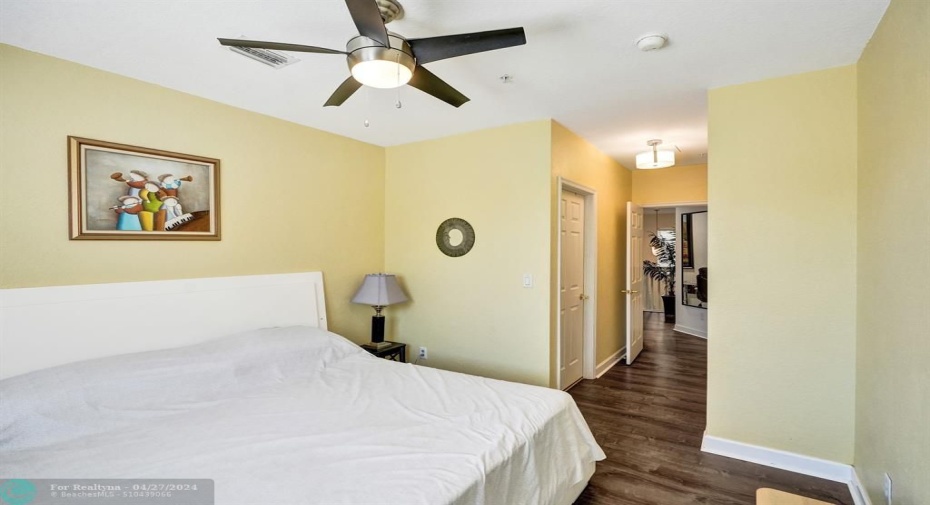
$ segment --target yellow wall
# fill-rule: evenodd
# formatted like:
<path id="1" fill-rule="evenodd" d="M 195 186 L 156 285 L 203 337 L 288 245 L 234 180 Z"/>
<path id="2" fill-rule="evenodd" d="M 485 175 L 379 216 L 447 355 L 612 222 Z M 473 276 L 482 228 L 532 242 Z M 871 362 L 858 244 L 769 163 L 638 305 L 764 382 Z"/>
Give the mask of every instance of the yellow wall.
<path id="1" fill-rule="evenodd" d="M 549 272 L 550 124 L 548 120 L 508 126 L 386 149 L 385 268 L 401 278 L 413 302 L 388 308 L 388 337 L 407 342 L 413 352 L 421 345 L 429 348 L 429 359 L 421 364 L 486 376 L 543 385 L 549 384 Z M 473 249 L 463 257 L 445 257 L 436 247 L 436 229 L 444 220 L 454 217 L 465 219 L 474 227 L 477 239 Z M 529 289 L 521 287 L 524 272 L 535 276 L 535 287 Z"/>
<path id="2" fill-rule="evenodd" d="M 0 47 L 0 287 L 4 288 L 321 270 L 325 275 L 331 328 L 359 342 L 368 340 L 370 308 L 347 303 L 364 273 L 385 269 L 400 274 L 414 302 L 388 309 L 390 335 L 415 347 L 430 347 L 428 365 L 543 385 L 550 384 L 550 299 L 554 177 L 560 174 L 598 189 L 601 196 L 599 275 L 618 279 L 599 283 L 598 360 L 618 350 L 623 321 L 615 307 L 622 282 L 623 204 L 630 197 L 630 173 L 561 126 L 547 120 L 482 131 L 449 138 L 384 149 L 116 75 L 8 46 Z M 68 241 L 66 136 L 72 135 L 218 158 L 222 164 L 222 242 Z M 446 258 L 435 246 L 435 228 L 447 217 L 467 218 L 477 229 L 476 248 L 464 258 Z M 522 288 L 523 273 L 534 275 L 535 288 Z"/>
<path id="3" fill-rule="evenodd" d="M 364 273 L 377 270 L 383 265 L 383 221 L 384 150 L 377 147 L 76 64 L 0 44 L 0 287 L 6 288 L 323 270 L 325 278 L 331 328 L 360 341 L 367 338 L 370 308 L 347 303 Z M 71 135 L 218 158 L 222 164 L 222 242 L 68 241 L 67 139 Z"/>
<path id="4" fill-rule="evenodd" d="M 859 110 L 858 249 L 858 346 L 855 466 L 874 503 L 882 503 L 882 473 L 889 472 L 893 478 L 895 503 L 916 504 L 930 501 L 930 376 L 930 314 L 926 302 L 930 271 L 930 48 L 930 3 L 917 1 L 893 0 L 858 65 Z"/>
<path id="5" fill-rule="evenodd" d="M 671 204 L 707 202 L 707 165 L 692 165 L 690 166 L 678 166 L 665 169 L 647 170 L 632 170 L 632 201 L 641 205 Z"/>
<path id="6" fill-rule="evenodd" d="M 620 292 L 626 285 L 626 202 L 631 199 L 632 184 L 630 171 L 557 122 L 552 122 L 552 172 L 551 221 L 550 240 L 553 245 L 550 261 L 551 289 L 550 304 L 553 308 L 550 321 L 551 335 L 551 371 L 550 384 L 555 386 L 558 369 L 556 361 L 557 315 L 555 309 L 560 290 L 557 284 L 559 266 L 556 246 L 560 235 L 560 222 L 558 194 L 558 176 L 596 190 L 598 207 L 597 212 L 598 237 L 597 264 L 597 290 L 596 355 L 595 364 L 599 364 L 608 359 L 625 345 L 625 327 L 624 296 Z"/>
<path id="7" fill-rule="evenodd" d="M 711 146 L 709 176 L 709 269 L 714 272 L 709 295 L 714 301 L 714 314 L 709 320 L 709 350 L 707 434 L 714 436 L 851 464 L 854 438 L 856 285 L 856 190 L 857 152 L 856 67 L 848 66 L 709 91 L 709 138 Z"/>

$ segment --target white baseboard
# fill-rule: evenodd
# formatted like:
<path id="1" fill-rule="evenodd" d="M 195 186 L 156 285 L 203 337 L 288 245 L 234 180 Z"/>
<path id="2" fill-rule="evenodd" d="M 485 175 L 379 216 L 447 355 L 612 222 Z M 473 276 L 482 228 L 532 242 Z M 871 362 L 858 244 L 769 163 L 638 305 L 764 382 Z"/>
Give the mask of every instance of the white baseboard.
<path id="1" fill-rule="evenodd" d="M 851 467 L 851 479 L 848 483 L 849 489 L 855 505 L 873 505 L 866 489 L 859 478 L 858 474 L 855 469 L 855 467 Z"/>
<path id="2" fill-rule="evenodd" d="M 597 365 L 595 372 L 596 378 L 599 378 L 612 368 L 614 366 L 621 361 L 625 354 L 625 347 L 619 350 L 603 361 Z"/>
<path id="3" fill-rule="evenodd" d="M 705 331 L 683 326 L 676 324 L 673 329 L 675 331 L 687 334 L 705 339 L 707 339 L 707 332 Z"/>
<path id="4" fill-rule="evenodd" d="M 852 483 L 853 469 L 851 465 L 836 462 L 770 448 L 735 441 L 717 437 L 710 436 L 704 433 L 701 451 L 781 469 L 847 484 Z"/>
<path id="5" fill-rule="evenodd" d="M 702 444 L 702 451 L 710 453 L 742 460 L 847 484 L 855 505 L 873 505 L 854 467 L 850 465 L 789 452 L 734 441 L 717 437 L 710 436 L 705 433 Z"/>

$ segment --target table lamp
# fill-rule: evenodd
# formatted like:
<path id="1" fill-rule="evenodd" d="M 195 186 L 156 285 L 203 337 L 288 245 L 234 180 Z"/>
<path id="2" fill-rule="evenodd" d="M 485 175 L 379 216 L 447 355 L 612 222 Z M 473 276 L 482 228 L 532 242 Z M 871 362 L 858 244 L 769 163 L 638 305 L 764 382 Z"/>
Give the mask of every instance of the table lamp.
<path id="1" fill-rule="evenodd" d="M 398 284 L 395 276 L 390 274 L 378 273 L 376 274 L 367 274 L 351 301 L 355 303 L 369 305 L 373 307 L 376 313 L 372 318 L 371 342 L 370 346 L 380 348 L 390 345 L 390 343 L 384 342 L 384 334 L 385 318 L 382 313 L 383 308 L 389 305 L 403 302 L 408 300 L 407 296 Z"/>

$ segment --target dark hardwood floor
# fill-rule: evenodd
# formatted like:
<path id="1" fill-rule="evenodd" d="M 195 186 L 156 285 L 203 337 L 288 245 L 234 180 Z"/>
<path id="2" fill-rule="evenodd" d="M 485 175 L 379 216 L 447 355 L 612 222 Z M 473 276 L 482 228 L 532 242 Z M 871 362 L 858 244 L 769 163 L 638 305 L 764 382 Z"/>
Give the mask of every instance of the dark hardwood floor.
<path id="1" fill-rule="evenodd" d="M 647 314 L 645 325 L 645 348 L 632 367 L 620 363 L 599 379 L 582 381 L 570 391 L 608 458 L 597 464 L 596 472 L 575 505 L 600 505 L 755 504 L 756 488 L 769 487 L 837 504 L 853 505 L 847 485 L 701 452 L 700 447 L 705 424 L 706 368 L 707 348 L 705 340 L 673 331 L 660 314 Z"/>

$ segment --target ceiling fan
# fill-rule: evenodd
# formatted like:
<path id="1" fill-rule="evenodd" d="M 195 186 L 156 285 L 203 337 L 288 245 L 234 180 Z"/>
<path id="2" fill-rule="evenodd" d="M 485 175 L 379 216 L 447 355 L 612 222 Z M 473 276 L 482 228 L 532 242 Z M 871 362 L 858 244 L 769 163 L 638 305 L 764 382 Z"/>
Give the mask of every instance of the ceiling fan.
<path id="1" fill-rule="evenodd" d="M 415 39 L 407 39 L 397 34 L 387 31 L 385 23 L 395 18 L 390 12 L 397 13 L 400 7 L 395 0 L 346 0 L 346 4 L 360 35 L 349 40 L 344 51 L 297 44 L 222 38 L 217 39 L 224 46 L 345 55 L 351 74 L 328 99 L 324 106 L 340 106 L 363 85 L 379 88 L 393 88 L 408 84 L 457 108 L 470 99 L 426 69 L 423 64 L 459 56 L 526 44 L 525 33 L 523 27 L 453 35 Z M 379 3 L 389 4 L 390 10 L 386 11 L 379 8 Z"/>

